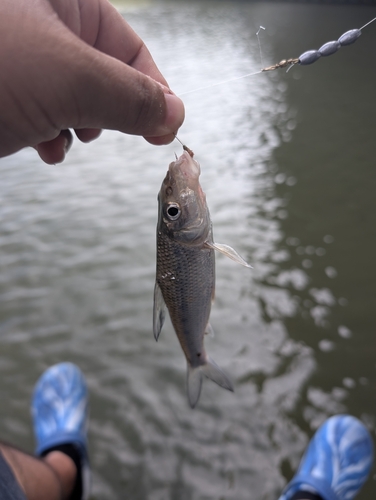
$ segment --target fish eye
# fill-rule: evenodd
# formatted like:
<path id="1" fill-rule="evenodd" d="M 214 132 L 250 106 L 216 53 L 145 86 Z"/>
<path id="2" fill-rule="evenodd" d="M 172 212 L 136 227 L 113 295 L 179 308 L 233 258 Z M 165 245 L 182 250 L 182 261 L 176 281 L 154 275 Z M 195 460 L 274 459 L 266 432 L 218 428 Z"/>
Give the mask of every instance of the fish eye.
<path id="1" fill-rule="evenodd" d="M 170 203 L 167 208 L 166 211 L 167 215 L 170 220 L 177 220 L 179 217 L 181 213 L 181 211 L 179 205 L 175 203 Z"/>

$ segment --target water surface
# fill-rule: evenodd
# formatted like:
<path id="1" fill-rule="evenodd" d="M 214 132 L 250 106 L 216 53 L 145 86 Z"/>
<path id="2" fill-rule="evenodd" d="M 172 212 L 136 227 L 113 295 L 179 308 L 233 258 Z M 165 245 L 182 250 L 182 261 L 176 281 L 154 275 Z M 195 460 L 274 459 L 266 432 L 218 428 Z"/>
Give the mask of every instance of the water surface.
<path id="1" fill-rule="evenodd" d="M 223 257 L 217 257 L 217 290 L 211 321 L 216 337 L 206 339 L 207 351 L 232 377 L 236 390 L 232 395 L 206 379 L 198 408 L 193 411 L 188 407 L 185 392 L 186 362 L 169 321 L 155 344 L 151 327 L 155 263 L 156 196 L 169 163 L 182 149 L 178 143 L 157 149 L 138 138 L 107 131 L 92 145 L 75 143 L 65 163 L 55 167 L 45 166 L 30 149 L 0 161 L 0 393 L 1 399 L 0 434 L 30 451 L 34 445 L 28 405 L 33 385 L 45 367 L 65 359 L 77 363 L 87 377 L 91 395 L 90 453 L 93 472 L 93 499 L 176 500 L 275 499 L 296 468 L 304 448 L 317 426 L 333 413 L 348 412 L 363 420 L 375 436 L 376 389 L 375 300 L 376 267 L 374 138 L 375 134 L 376 26 L 371 25 L 354 45 L 308 67 L 259 75 L 184 95 L 187 119 L 178 136 L 194 151 L 202 169 L 201 181 L 211 211 L 216 241 L 234 246 L 255 268 L 250 271 Z M 268 29 L 260 35 L 263 63 L 268 65 L 318 47 L 376 16 L 376 8 L 271 3 L 215 2 L 141 2 L 116 5 L 145 41 L 177 95 L 260 69 L 261 64 L 256 32 L 261 24 Z M 372 476 L 358 498 L 373 500 L 376 486 Z"/>

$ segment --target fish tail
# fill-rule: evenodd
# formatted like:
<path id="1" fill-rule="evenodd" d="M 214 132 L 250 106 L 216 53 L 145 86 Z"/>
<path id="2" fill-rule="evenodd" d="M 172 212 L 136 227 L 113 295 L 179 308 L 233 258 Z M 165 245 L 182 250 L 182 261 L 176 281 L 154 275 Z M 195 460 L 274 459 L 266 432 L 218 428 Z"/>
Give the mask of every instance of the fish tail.
<path id="1" fill-rule="evenodd" d="M 191 408 L 195 407 L 199 399 L 202 386 L 202 380 L 204 375 L 222 387 L 232 392 L 234 391 L 232 383 L 228 377 L 224 372 L 209 356 L 205 364 L 197 367 L 193 367 L 188 364 L 187 383 L 188 400 Z"/>

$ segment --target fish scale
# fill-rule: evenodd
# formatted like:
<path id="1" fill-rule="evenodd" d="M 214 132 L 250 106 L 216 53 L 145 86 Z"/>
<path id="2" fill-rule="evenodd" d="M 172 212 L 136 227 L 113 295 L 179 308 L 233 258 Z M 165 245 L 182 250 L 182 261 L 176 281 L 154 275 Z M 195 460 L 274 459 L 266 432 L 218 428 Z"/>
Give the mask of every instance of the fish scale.
<path id="1" fill-rule="evenodd" d="M 207 324 L 210 316 L 211 302 L 214 291 L 215 277 L 215 268 L 214 251 L 210 249 L 203 249 L 181 245 L 176 243 L 162 233 L 157 236 L 157 250 L 158 254 L 156 280 L 161 290 L 169 312 L 172 323 L 188 361 L 193 366 L 203 365 L 205 359 L 202 341 Z M 202 335 L 191 336 L 192 331 Z"/>

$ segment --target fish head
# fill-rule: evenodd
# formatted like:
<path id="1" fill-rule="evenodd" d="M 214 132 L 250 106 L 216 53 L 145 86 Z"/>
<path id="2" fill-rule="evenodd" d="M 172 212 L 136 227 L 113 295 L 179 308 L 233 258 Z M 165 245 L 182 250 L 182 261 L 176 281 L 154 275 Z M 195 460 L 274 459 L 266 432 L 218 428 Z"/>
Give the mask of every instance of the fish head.
<path id="1" fill-rule="evenodd" d="M 206 197 L 199 183 L 200 169 L 199 163 L 190 156 L 185 150 L 182 155 L 175 161 L 170 163 L 169 168 L 160 190 L 158 197 L 159 207 L 158 226 L 158 230 L 167 234 L 172 239 L 187 244 L 198 245 L 206 241 L 211 229 L 210 217 L 206 202 Z"/>

